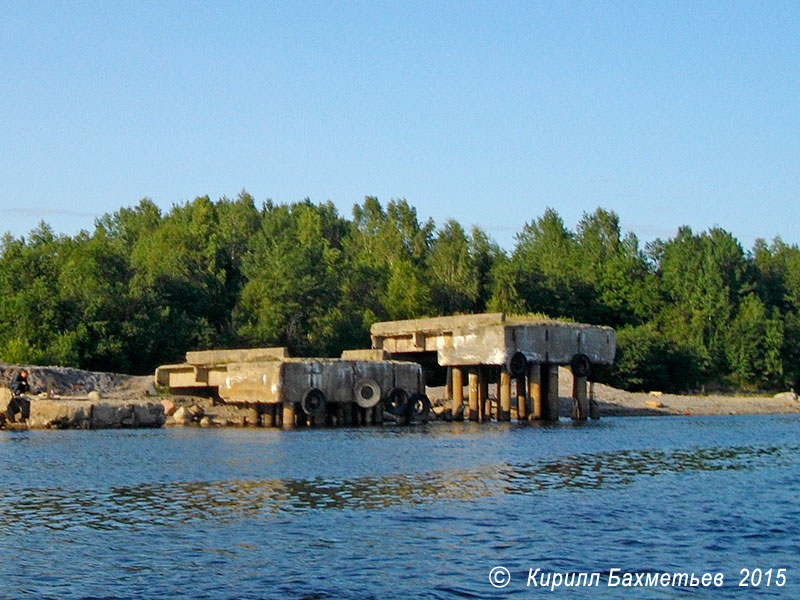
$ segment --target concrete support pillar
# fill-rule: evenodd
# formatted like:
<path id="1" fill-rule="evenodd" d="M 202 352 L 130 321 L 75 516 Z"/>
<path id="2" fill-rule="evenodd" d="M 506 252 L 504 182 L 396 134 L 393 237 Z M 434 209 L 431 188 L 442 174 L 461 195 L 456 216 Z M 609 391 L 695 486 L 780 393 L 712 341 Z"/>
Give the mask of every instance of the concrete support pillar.
<path id="1" fill-rule="evenodd" d="M 516 378 L 517 409 L 517 417 L 518 421 L 526 421 L 528 416 L 529 411 L 527 398 L 525 376 L 522 375 Z"/>
<path id="2" fill-rule="evenodd" d="M 479 421 L 479 382 L 478 371 L 479 367 L 470 367 L 468 376 L 469 388 L 469 421 Z"/>
<path id="3" fill-rule="evenodd" d="M 589 415 L 591 419 L 600 419 L 600 410 L 599 405 L 596 400 L 594 394 L 594 382 L 589 382 Z"/>
<path id="4" fill-rule="evenodd" d="M 259 410 L 257 406 L 251 406 L 247 409 L 246 416 L 248 426 L 255 427 L 260 426 L 260 414 Z"/>
<path id="5" fill-rule="evenodd" d="M 355 403 L 349 402 L 344 404 L 343 411 L 343 426 L 350 426 L 354 425 L 354 409 Z"/>
<path id="6" fill-rule="evenodd" d="M 505 422 L 510 421 L 511 401 L 511 376 L 504 365 L 500 370 L 500 374 L 498 386 L 499 390 L 498 394 L 499 398 L 499 404 L 497 414 L 497 418 L 498 422 Z"/>
<path id="7" fill-rule="evenodd" d="M 282 428 L 287 430 L 295 428 L 295 408 L 293 403 L 284 403 L 282 409 Z"/>
<path id="8" fill-rule="evenodd" d="M 547 401 L 549 406 L 550 420 L 553 421 L 558 421 L 560 415 L 559 390 L 559 369 L 558 365 L 551 365 L 550 368 Z"/>
<path id="9" fill-rule="evenodd" d="M 533 420 L 539 420 L 543 418 L 541 388 L 541 364 L 530 362 L 528 366 L 527 381 L 528 379 L 528 395 L 530 399 L 531 411 L 530 418 Z"/>
<path id="10" fill-rule="evenodd" d="M 264 407 L 261 418 L 262 426 L 271 428 L 275 426 L 274 420 L 275 414 L 275 404 L 269 404 Z"/>
<path id="11" fill-rule="evenodd" d="M 491 407 L 488 395 L 488 368 L 484 366 L 480 366 L 478 371 L 479 375 L 479 393 L 478 397 L 479 411 L 479 421 L 483 422 L 491 420 Z"/>
<path id="12" fill-rule="evenodd" d="M 572 397 L 573 397 L 572 416 L 573 420 L 584 421 L 588 418 L 589 412 L 589 401 L 587 393 L 587 377 L 573 376 L 573 386 Z"/>
<path id="13" fill-rule="evenodd" d="M 461 367 L 452 367 L 452 414 L 454 420 L 463 420 L 463 373 Z"/>
<path id="14" fill-rule="evenodd" d="M 540 366 L 541 378 L 542 417 L 542 419 L 548 421 L 557 421 L 559 417 L 558 373 L 558 366 L 545 363 Z"/>
<path id="15" fill-rule="evenodd" d="M 373 424 L 378 425 L 383 425 L 383 407 L 381 402 L 378 402 L 372 410 L 373 412 Z"/>
<path id="16" fill-rule="evenodd" d="M 453 390 L 452 373 L 453 367 L 448 366 L 446 369 L 446 377 L 445 396 L 445 400 L 452 400 L 453 396 Z"/>

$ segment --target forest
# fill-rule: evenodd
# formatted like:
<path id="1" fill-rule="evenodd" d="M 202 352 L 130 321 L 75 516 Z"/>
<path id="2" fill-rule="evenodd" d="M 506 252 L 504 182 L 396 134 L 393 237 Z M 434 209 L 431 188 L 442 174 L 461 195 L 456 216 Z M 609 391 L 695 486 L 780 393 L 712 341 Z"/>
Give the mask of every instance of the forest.
<path id="1" fill-rule="evenodd" d="M 596 370 L 594 378 L 630 390 L 696 391 L 705 389 L 778 390 L 796 384 L 800 371 L 800 249 L 777 238 L 769 243 L 760 239 L 747 252 L 732 234 L 716 227 L 698 234 L 683 226 L 673 238 L 641 245 L 634 233 L 623 234 L 617 213 L 599 208 L 584 215 L 572 232 L 552 208 L 526 223 L 507 252 L 479 227 L 465 228 L 454 219 L 440 225 L 422 220 L 405 200 L 391 200 L 385 206 L 373 196 L 354 206 L 351 219 L 340 215 L 332 203 L 261 204 L 244 191 L 234 199 L 201 197 L 163 211 L 148 199 L 97 219 L 93 231 L 60 236 L 44 221 L 26 236 L 3 235 L 0 251 L 0 361 L 12 364 L 50 364 L 137 374 L 151 373 L 158 364 L 180 362 L 188 349 L 286 345 L 295 356 L 338 356 L 343 349 L 369 347 L 369 327 L 374 321 L 490 311 L 536 313 L 586 323 L 610 325 L 617 330 L 618 351 L 614 367 Z"/>

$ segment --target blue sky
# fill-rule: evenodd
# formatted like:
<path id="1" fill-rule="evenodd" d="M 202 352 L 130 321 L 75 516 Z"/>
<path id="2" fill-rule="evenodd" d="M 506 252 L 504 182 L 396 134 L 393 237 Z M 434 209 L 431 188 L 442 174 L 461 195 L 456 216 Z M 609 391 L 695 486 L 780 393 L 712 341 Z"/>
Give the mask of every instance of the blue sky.
<path id="1" fill-rule="evenodd" d="M 23 236 L 42 219 L 64 234 L 93 228 L 94 218 L 150 196 L 163 209 L 201 195 L 234 197 L 244 188 L 258 200 L 334 202 L 344 216 L 367 195 L 407 199 L 423 218 L 480 225 L 507 249 L 522 225 L 553 206 L 573 229 L 582 214 L 599 206 L 617 211 L 624 227 L 646 240 L 671 237 L 684 223 L 699 231 L 717 225 L 733 233 L 748 249 L 757 237 L 800 243 L 797 220 L 800 191 L 800 2 L 220 2 L 26 2 L 4 1 L 0 30 L 0 230 Z"/>

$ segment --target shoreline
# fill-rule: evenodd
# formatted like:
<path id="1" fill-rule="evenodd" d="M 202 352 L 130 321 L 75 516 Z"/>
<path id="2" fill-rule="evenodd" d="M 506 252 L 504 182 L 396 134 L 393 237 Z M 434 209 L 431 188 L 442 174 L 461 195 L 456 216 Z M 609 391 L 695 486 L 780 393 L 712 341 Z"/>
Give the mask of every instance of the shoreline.
<path id="1" fill-rule="evenodd" d="M 58 391 L 55 397 L 29 396 L 37 406 L 36 417 L 27 423 L 0 423 L 7 429 L 81 428 L 86 429 L 176 426 L 223 427 L 260 427 L 260 422 L 251 407 L 216 403 L 209 397 L 178 395 L 158 395 L 151 377 L 98 373 L 53 367 L 29 367 L 32 377 L 38 382 Z M 800 403 L 789 391 L 770 396 L 759 395 L 693 394 L 669 394 L 658 392 L 630 392 L 594 382 L 590 387 L 590 393 L 599 406 L 601 417 L 767 415 L 776 414 L 800 414 Z M 570 369 L 562 367 L 559 371 L 560 415 L 569 415 L 572 402 L 572 375 Z M 445 421 L 444 412 L 451 405 L 445 397 L 445 387 L 427 387 L 432 406 L 428 421 Z M 489 399 L 497 398 L 495 383 L 489 386 Z M 0 366 L 4 376 L 19 367 Z M 512 422 L 516 421 L 516 411 L 512 409 Z M 0 405 L 0 412 L 5 412 L 5 407 Z M 512 407 L 517 404 L 512 398 Z"/>

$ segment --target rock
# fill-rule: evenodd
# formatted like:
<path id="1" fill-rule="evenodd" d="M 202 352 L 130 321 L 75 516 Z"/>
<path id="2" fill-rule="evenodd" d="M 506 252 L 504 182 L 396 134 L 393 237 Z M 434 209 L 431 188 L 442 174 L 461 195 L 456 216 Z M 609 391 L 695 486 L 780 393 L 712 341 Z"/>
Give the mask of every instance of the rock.
<path id="1" fill-rule="evenodd" d="M 88 399 L 91 401 L 96 402 L 100 400 L 101 396 L 99 392 L 95 390 L 88 392 Z"/>
<path id="2" fill-rule="evenodd" d="M 0 388 L 0 413 L 5 414 L 8 408 L 8 406 L 13 396 L 11 390 L 3 387 L 4 388 Z"/>
<path id="3" fill-rule="evenodd" d="M 195 404 L 191 406 L 187 409 L 193 420 L 198 421 L 204 416 L 204 409 L 200 406 Z"/>
<path id="4" fill-rule="evenodd" d="M 649 394 L 650 396 L 657 397 L 661 397 L 663 396 L 663 392 L 659 391 L 650 391 Z"/>
<path id="5" fill-rule="evenodd" d="M 145 392 L 148 396 L 153 397 L 158 396 L 158 391 L 153 383 L 150 383 L 147 387 Z"/>
<path id="6" fill-rule="evenodd" d="M 661 401 L 653 400 L 647 400 L 645 403 L 646 407 L 649 408 L 659 409 L 664 407 L 663 403 Z"/>
<path id="7" fill-rule="evenodd" d="M 210 417 L 209 416 L 205 416 L 201 418 L 200 422 L 200 426 L 203 427 L 209 427 L 213 425 L 213 423 Z"/>
<path id="8" fill-rule="evenodd" d="M 164 399 L 160 402 L 162 406 L 164 414 L 167 416 L 172 416 L 176 411 L 176 406 L 173 400 L 169 399 Z"/>
<path id="9" fill-rule="evenodd" d="M 27 422 L 28 428 L 89 428 L 91 418 L 92 406 L 84 401 L 67 401 L 43 399 L 36 399 L 31 402 L 30 413 Z"/>
<path id="10" fill-rule="evenodd" d="M 152 403 L 140 404 L 133 404 L 135 425 L 141 427 L 161 427 L 166 421 L 166 417 L 163 405 L 157 402 Z"/>
<path id="11" fill-rule="evenodd" d="M 172 416 L 174 422 L 178 425 L 189 425 L 192 421 L 192 417 L 186 407 L 181 407 L 176 410 Z"/>
<path id="12" fill-rule="evenodd" d="M 124 404 L 99 403 L 92 406 L 90 427 L 93 429 L 110 429 L 133 426 L 134 422 L 134 409 L 132 405 Z"/>

